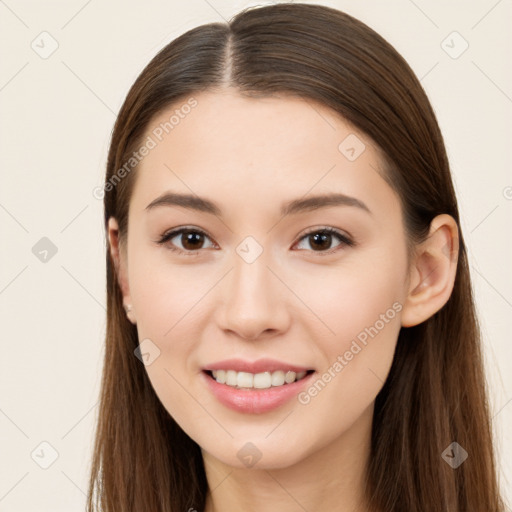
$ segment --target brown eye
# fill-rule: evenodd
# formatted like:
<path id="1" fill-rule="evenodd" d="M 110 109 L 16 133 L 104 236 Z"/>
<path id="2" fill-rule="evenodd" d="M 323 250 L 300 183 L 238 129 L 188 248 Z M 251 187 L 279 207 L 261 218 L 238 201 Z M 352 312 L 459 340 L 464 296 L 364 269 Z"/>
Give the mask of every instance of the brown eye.
<path id="1" fill-rule="evenodd" d="M 332 241 L 332 235 L 325 233 L 316 233 L 309 236 L 309 240 L 311 247 L 315 250 L 325 250 L 330 248 Z"/>
<path id="2" fill-rule="evenodd" d="M 339 242 L 334 248 L 335 249 L 345 246 L 353 246 L 354 242 L 344 235 L 333 228 L 323 228 L 312 231 L 301 238 L 301 242 L 299 244 L 305 241 L 309 244 L 310 250 L 321 253 L 330 252 L 335 252 L 330 250 L 334 239 L 338 238 Z"/>
<path id="3" fill-rule="evenodd" d="M 181 229 L 174 230 L 167 233 L 162 236 L 158 243 L 162 245 L 166 245 L 170 250 L 188 254 L 196 254 L 201 249 L 215 247 L 210 241 L 210 246 L 205 247 L 204 245 L 206 241 L 210 240 L 209 236 L 200 230 L 188 228 L 179 228 Z"/>
<path id="4" fill-rule="evenodd" d="M 202 247 L 202 245 L 204 242 L 204 235 L 200 233 L 196 232 L 182 232 L 180 240 L 184 249 L 191 250 L 195 250 Z"/>

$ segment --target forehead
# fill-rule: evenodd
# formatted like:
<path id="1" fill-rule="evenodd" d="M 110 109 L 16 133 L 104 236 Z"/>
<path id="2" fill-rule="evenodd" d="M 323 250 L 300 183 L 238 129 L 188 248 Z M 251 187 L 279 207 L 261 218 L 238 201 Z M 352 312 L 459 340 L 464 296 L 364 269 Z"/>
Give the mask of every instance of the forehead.
<path id="1" fill-rule="evenodd" d="M 167 189 L 210 197 L 243 208 L 268 206 L 308 194 L 338 192 L 357 197 L 366 203 L 378 204 L 389 209 L 398 199 L 379 173 L 382 164 L 377 146 L 366 135 L 357 130 L 329 108 L 312 101 L 290 96 L 255 98 L 244 97 L 232 89 L 221 92 L 203 92 L 187 97 L 164 110 L 152 119 L 143 138 L 151 148 L 140 161 L 133 200 L 141 203 L 137 206 L 142 208 Z"/>

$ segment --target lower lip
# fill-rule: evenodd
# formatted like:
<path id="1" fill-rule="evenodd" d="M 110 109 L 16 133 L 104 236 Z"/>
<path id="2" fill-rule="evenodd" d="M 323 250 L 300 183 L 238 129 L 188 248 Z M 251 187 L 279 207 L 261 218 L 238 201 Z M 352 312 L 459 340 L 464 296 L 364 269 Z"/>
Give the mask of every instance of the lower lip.
<path id="1" fill-rule="evenodd" d="M 229 408 L 238 412 L 259 414 L 273 410 L 283 405 L 297 395 L 311 380 L 315 373 L 315 371 L 307 375 L 302 379 L 293 383 L 264 389 L 256 389 L 252 388 L 244 389 L 238 389 L 228 385 L 219 383 L 206 372 L 202 372 L 202 377 L 215 397 L 224 405 Z"/>

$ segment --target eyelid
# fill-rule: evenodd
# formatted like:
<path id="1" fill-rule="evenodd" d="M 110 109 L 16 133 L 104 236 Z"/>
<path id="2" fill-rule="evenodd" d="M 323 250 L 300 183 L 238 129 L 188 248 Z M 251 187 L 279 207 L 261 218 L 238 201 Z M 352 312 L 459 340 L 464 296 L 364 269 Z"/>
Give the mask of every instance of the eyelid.
<path id="1" fill-rule="evenodd" d="M 332 249 L 325 251 L 308 251 L 321 256 L 328 255 L 338 251 L 341 246 L 352 247 L 356 244 L 351 235 L 346 234 L 340 230 L 329 226 L 317 226 L 308 229 L 305 233 L 303 233 L 293 245 L 292 248 L 308 236 L 314 233 L 328 233 L 335 236 L 340 240 L 340 244 Z M 160 245 L 166 245 L 168 241 L 184 232 L 194 232 L 205 236 L 210 239 L 215 246 L 218 246 L 211 236 L 203 229 L 192 226 L 184 226 L 173 228 L 165 232 L 156 243 Z M 183 250 L 178 247 L 168 246 L 169 250 L 189 256 L 194 256 L 201 252 L 204 248 L 193 250 Z M 299 250 L 304 252 L 304 249 Z"/>
<path id="2" fill-rule="evenodd" d="M 211 240 L 214 245 L 218 245 L 213 241 L 213 238 L 205 230 L 192 226 L 183 226 L 181 227 L 173 228 L 165 232 L 156 242 L 157 244 L 162 245 L 166 245 L 168 241 L 184 232 L 194 232 L 199 234 L 204 235 Z M 204 249 L 190 250 L 183 250 L 178 247 L 168 246 L 168 249 L 172 251 L 187 255 L 188 256 L 196 255 Z"/>
<path id="3" fill-rule="evenodd" d="M 331 249 L 324 251 L 305 251 L 307 252 L 311 252 L 316 255 L 323 256 L 327 256 L 332 254 L 338 251 L 342 246 L 351 247 L 356 245 L 356 244 L 352 236 L 347 234 L 340 230 L 329 226 L 317 226 L 308 229 L 305 233 L 301 235 L 297 242 L 293 244 L 295 246 L 310 235 L 316 233 L 327 233 L 336 237 L 339 239 L 340 243 L 339 245 Z"/>

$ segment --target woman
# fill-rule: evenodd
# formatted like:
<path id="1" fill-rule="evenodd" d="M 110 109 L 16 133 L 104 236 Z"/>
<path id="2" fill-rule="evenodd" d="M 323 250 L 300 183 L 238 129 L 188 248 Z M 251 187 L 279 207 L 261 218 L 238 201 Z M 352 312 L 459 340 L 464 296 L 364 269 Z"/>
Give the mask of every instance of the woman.
<path id="1" fill-rule="evenodd" d="M 409 66 L 390 44 L 361 22 L 332 8 L 303 4 L 283 4 L 243 11 L 227 24 L 208 24 L 189 31 L 162 49 L 136 80 L 121 109 L 112 136 L 105 183 L 105 224 L 108 241 L 107 268 L 108 318 L 101 402 L 89 493 L 89 510 L 118 511 L 321 510 L 344 511 L 503 511 L 496 476 L 478 327 L 458 209 L 442 135 L 426 95 Z"/>

